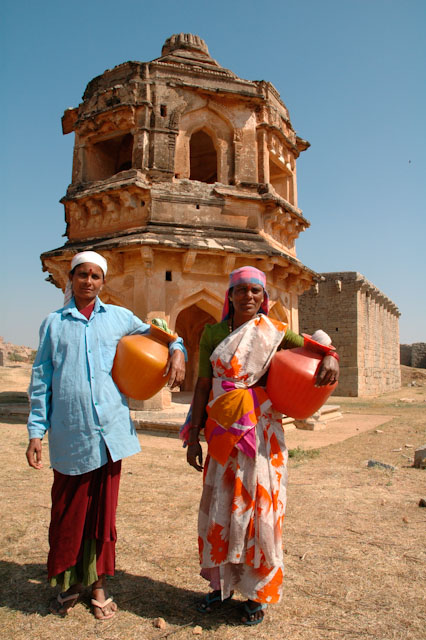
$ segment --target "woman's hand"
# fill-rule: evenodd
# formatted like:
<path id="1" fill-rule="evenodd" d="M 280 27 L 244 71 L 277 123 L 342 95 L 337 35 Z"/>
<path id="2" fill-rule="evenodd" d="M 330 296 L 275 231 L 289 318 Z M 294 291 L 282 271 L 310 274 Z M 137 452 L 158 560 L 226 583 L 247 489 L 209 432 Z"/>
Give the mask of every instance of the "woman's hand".
<path id="1" fill-rule="evenodd" d="M 30 466 L 36 469 L 40 469 L 43 467 L 42 460 L 42 443 L 41 439 L 37 438 L 32 438 L 29 442 L 26 453 L 27 460 L 29 465 Z"/>
<path id="2" fill-rule="evenodd" d="M 339 377 L 339 365 L 338 360 L 334 357 L 329 355 L 324 357 L 319 367 L 315 382 L 316 386 L 322 386 L 329 385 L 333 384 L 338 381 Z"/>
<path id="3" fill-rule="evenodd" d="M 200 442 L 196 442 L 187 446 L 187 460 L 188 464 L 196 469 L 196 470 L 201 472 L 203 469 L 203 455 L 202 448 Z"/>
<path id="4" fill-rule="evenodd" d="M 166 377 L 170 370 L 170 377 L 167 385 L 171 388 L 180 386 L 184 380 L 185 376 L 185 358 L 183 352 L 178 349 L 175 349 L 170 357 L 169 357 L 164 375 Z"/>

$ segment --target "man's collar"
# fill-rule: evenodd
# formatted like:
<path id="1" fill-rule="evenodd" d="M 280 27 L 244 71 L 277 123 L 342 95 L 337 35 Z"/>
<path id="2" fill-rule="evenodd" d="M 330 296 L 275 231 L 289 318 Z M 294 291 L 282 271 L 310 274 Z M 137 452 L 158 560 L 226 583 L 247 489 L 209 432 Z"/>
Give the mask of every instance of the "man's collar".
<path id="1" fill-rule="evenodd" d="M 69 303 L 63 308 L 62 313 L 63 316 L 70 315 L 76 318 L 81 318 L 82 314 L 79 311 L 76 306 L 74 297 L 72 297 Z M 106 305 L 97 297 L 96 297 L 94 306 L 93 313 L 97 313 L 101 311 L 106 311 L 107 309 Z"/>

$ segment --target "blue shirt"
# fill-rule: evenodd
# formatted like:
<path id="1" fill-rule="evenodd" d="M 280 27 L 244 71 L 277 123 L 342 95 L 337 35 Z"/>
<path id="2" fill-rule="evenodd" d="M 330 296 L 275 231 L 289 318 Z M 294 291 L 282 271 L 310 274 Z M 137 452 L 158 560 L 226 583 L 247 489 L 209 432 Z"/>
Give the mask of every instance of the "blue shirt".
<path id="1" fill-rule="evenodd" d="M 73 299 L 63 308 L 50 314 L 43 322 L 40 329 L 40 344 L 34 364 L 29 391 L 31 404 L 28 426 L 29 438 L 41 438 L 49 430 L 49 448 L 51 467 L 66 475 L 79 475 L 98 468 L 107 462 L 107 448 L 113 461 L 132 455 L 140 451 L 139 441 L 129 413 L 126 397 L 120 393 L 111 376 L 111 372 L 117 344 L 124 335 L 149 333 L 150 325 L 144 323 L 130 311 L 124 308 L 103 303 L 97 298 L 89 320 L 79 312 Z M 182 339 L 178 338 L 169 347 L 170 353 L 179 348 L 186 354 Z"/>

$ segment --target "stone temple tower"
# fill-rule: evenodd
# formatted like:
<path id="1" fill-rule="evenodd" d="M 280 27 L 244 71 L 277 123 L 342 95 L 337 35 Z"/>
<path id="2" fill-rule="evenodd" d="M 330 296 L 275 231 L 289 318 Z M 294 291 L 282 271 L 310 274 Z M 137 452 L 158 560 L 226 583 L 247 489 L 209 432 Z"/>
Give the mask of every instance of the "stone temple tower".
<path id="1" fill-rule="evenodd" d="M 273 316 L 288 321 L 293 329 L 298 330 L 298 296 L 310 287 L 316 275 L 296 258 L 295 240 L 309 225 L 297 204 L 296 159 L 310 144 L 296 135 L 290 121 L 289 114 L 276 89 L 269 82 L 243 80 L 211 58 L 205 42 L 194 34 L 177 34 L 166 40 L 160 57 L 150 62 L 125 62 L 89 81 L 80 106 L 66 110 L 62 119 L 63 134 L 75 133 L 72 180 L 62 201 L 65 209 L 67 243 L 40 256 L 52 283 L 64 289 L 70 259 L 75 252 L 85 249 L 97 250 L 107 258 L 110 268 L 101 299 L 130 308 L 141 318 L 163 317 L 185 340 L 189 353 L 186 389 L 192 389 L 196 375 L 199 336 L 205 323 L 219 321 L 229 272 L 248 263 L 266 271 Z"/>

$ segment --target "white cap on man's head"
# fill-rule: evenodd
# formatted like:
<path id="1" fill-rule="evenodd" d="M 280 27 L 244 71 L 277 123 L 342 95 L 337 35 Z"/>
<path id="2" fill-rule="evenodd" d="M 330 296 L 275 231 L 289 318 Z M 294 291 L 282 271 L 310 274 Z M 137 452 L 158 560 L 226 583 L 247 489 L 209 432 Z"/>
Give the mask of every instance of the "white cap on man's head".
<path id="1" fill-rule="evenodd" d="M 85 251 L 76 254 L 71 261 L 71 271 L 76 267 L 81 264 L 86 263 L 91 263 L 95 264 L 100 267 L 106 277 L 107 271 L 107 262 L 105 258 L 96 252 L 92 251 Z"/>

